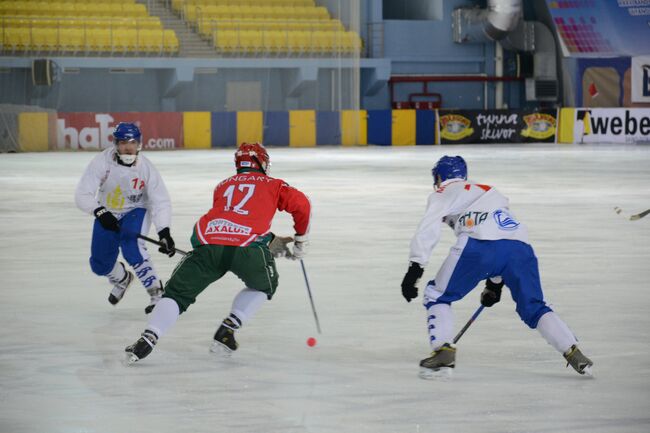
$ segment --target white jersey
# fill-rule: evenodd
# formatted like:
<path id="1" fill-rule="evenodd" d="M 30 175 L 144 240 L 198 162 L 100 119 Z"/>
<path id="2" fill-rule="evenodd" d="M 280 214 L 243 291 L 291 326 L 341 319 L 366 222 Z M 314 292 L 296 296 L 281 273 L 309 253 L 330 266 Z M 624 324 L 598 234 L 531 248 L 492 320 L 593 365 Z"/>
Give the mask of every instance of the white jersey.
<path id="1" fill-rule="evenodd" d="M 150 212 L 153 223 L 158 231 L 171 225 L 171 200 L 162 178 L 151 162 L 140 153 L 135 163 L 131 167 L 118 164 L 116 160 L 115 148 L 112 147 L 103 151 L 92 160 L 86 169 L 77 186 L 75 197 L 76 205 L 83 211 L 90 214 L 98 207 L 103 206 L 119 219 L 132 210 L 138 208 L 146 208 Z"/>
<path id="2" fill-rule="evenodd" d="M 483 240 L 495 240 L 506 239 L 517 240 L 528 243 L 528 235 L 526 227 L 515 219 L 508 209 L 509 203 L 508 199 L 492 187 L 474 183 L 460 179 L 451 179 L 442 183 L 439 188 L 429 196 L 425 214 L 421 221 L 411 242 L 410 251 L 410 260 L 423 266 L 426 265 L 433 249 L 440 239 L 442 222 L 446 223 L 453 228 L 456 236 L 466 235 L 472 238 Z"/>

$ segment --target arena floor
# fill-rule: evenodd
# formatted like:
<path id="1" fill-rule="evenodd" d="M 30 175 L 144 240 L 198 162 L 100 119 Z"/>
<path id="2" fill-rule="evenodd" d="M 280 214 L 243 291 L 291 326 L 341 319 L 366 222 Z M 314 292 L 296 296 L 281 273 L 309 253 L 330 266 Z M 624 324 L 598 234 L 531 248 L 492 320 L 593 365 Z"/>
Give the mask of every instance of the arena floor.
<path id="1" fill-rule="evenodd" d="M 124 347 L 136 340 L 146 323 L 147 294 L 135 283 L 117 308 L 107 304 L 108 283 L 92 274 L 88 262 L 92 218 L 74 207 L 74 185 L 95 153 L 0 154 L 0 296 L 0 433 L 218 432 L 277 433 L 527 432 L 637 433 L 650 430 L 650 313 L 650 217 L 632 222 L 623 216 L 650 208 L 650 146 L 515 145 L 511 146 L 443 146 L 291 149 L 271 148 L 272 173 L 307 193 L 314 204 L 310 251 L 305 261 L 323 333 L 317 335 L 299 263 L 279 260 L 280 286 L 277 294 L 239 334 L 240 350 L 229 360 L 218 359 L 207 353 L 213 333 L 242 284 L 231 275 L 209 287 L 145 361 L 129 367 L 122 364 Z M 407 267 L 409 243 L 431 190 L 430 168 L 444 154 L 461 154 L 468 162 L 470 179 L 495 186 L 511 199 L 512 210 L 528 227 L 539 260 L 546 297 L 579 338 L 583 351 L 594 360 L 594 379 L 577 375 L 543 339 L 519 320 L 509 297 L 493 308 L 485 310 L 458 344 L 457 368 L 451 381 L 426 381 L 418 378 L 418 361 L 429 353 L 424 310 L 419 302 L 405 303 L 399 285 Z M 226 150 L 146 152 L 164 177 L 173 200 L 173 234 L 180 249 L 188 249 L 192 225 L 211 205 L 213 186 L 233 172 L 233 149 Z M 453 242 L 453 233 L 447 229 L 426 270 L 425 279 L 432 278 Z M 457 330 L 479 304 L 479 288 L 455 305 Z M 150 249 L 162 278 L 168 277 L 179 258 L 170 259 Z M 292 234 L 290 217 L 279 214 L 273 228 L 279 234 Z M 315 348 L 306 346 L 307 337 L 319 339 Z"/>

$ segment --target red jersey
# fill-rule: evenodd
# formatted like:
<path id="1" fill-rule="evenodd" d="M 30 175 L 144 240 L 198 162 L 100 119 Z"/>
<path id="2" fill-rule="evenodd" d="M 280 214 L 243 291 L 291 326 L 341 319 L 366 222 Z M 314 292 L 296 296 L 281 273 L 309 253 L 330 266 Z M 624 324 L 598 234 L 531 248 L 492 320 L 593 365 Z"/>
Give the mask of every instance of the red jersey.
<path id="1" fill-rule="evenodd" d="M 218 184 L 214 191 L 213 206 L 211 210 L 200 218 L 195 227 L 196 236 L 201 244 L 210 244 L 240 246 L 246 246 L 252 242 L 258 237 L 269 233 L 276 210 L 285 211 L 293 215 L 295 234 L 305 235 L 309 229 L 311 210 L 311 205 L 307 197 L 303 193 L 287 184 L 283 180 L 273 178 L 256 171 L 247 171 L 228 178 Z"/>

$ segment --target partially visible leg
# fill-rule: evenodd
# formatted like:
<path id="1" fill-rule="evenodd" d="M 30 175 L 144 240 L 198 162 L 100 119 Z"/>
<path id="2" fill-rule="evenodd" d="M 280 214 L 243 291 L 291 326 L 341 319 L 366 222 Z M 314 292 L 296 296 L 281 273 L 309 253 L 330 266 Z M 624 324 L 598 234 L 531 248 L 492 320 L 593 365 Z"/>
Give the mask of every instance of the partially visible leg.
<path id="1" fill-rule="evenodd" d="M 159 277 L 148 252 L 146 244 L 144 240 L 137 238 L 138 233 L 147 234 L 149 230 L 150 224 L 149 212 L 141 208 L 135 209 L 124 216 L 121 221 L 122 230 L 120 242 L 121 242 L 122 253 L 125 259 L 133 268 L 136 275 L 151 298 L 149 304 L 145 309 L 145 313 L 149 314 L 160 299 L 164 293 L 162 280 Z"/>
<path id="2" fill-rule="evenodd" d="M 113 305 L 117 304 L 123 297 L 133 278 L 133 274 L 129 271 L 127 271 L 123 263 L 117 261 L 119 250 L 119 234 L 115 232 L 104 229 L 98 221 L 95 221 L 92 238 L 90 264 L 92 271 L 96 274 L 102 276 L 106 276 L 113 287 L 107 300 Z"/>
<path id="3" fill-rule="evenodd" d="M 580 374 L 592 375 L 591 369 L 593 362 L 581 352 L 577 345 L 578 341 L 567 325 L 555 312 L 551 311 L 543 315 L 539 320 L 537 325 L 537 329 L 545 340 L 559 352 L 560 352 L 567 361 L 567 366 L 570 365 Z"/>
<path id="4" fill-rule="evenodd" d="M 249 246 L 227 249 L 224 256 L 226 262 L 230 256 L 229 270 L 235 273 L 247 286 L 237 294 L 233 301 L 231 312 L 223 321 L 215 333 L 210 351 L 225 356 L 230 356 L 239 346 L 235 338 L 235 332 L 246 322 L 251 319 L 258 310 L 266 301 L 271 299 L 278 285 L 278 275 L 274 259 L 266 245 L 253 245 Z"/>
<path id="5" fill-rule="evenodd" d="M 158 340 L 175 324 L 181 314 L 195 301 L 197 296 L 210 284 L 223 276 L 225 272 L 220 264 L 220 256 L 221 247 L 212 245 L 197 248 L 187 254 L 172 274 L 165 288 L 165 293 L 162 299 L 157 303 L 152 312 L 145 330 L 140 338 L 133 344 L 125 348 L 129 363 L 137 362 L 150 354 Z"/>
<path id="6" fill-rule="evenodd" d="M 564 321 L 553 311 L 549 311 L 542 316 L 539 320 L 536 328 L 546 341 L 559 352 L 563 354 L 567 352 L 573 345 L 577 344 L 577 340 Z"/>
<path id="7" fill-rule="evenodd" d="M 114 268 L 107 276 L 109 280 L 113 285 L 113 287 L 109 295 L 108 300 L 112 305 L 116 305 L 123 297 L 126 291 L 130 285 L 134 277 L 133 273 L 127 270 L 123 262 L 116 262 Z"/>
<path id="8" fill-rule="evenodd" d="M 258 310 L 267 300 L 267 294 L 250 288 L 244 288 L 234 298 L 231 311 L 228 317 L 224 319 L 215 334 L 213 339 L 213 343 L 210 349 L 211 352 L 229 354 L 233 351 L 237 350 L 238 344 L 235 339 L 234 333 L 246 322 L 251 319 Z"/>
<path id="9" fill-rule="evenodd" d="M 458 242 L 451 250 L 448 256 L 438 272 L 435 280 L 430 281 L 425 290 L 424 299 L 424 305 L 427 310 L 427 325 L 432 353 L 430 357 L 423 359 L 420 363 L 420 377 L 427 379 L 438 376 L 431 373 L 444 369 L 454 368 L 456 349 L 453 344 L 453 314 L 451 308 L 452 303 L 462 298 L 474 288 L 482 280 L 489 276 L 487 255 L 483 250 L 490 246 L 487 242 L 464 238 L 459 238 Z"/>
<path id="10" fill-rule="evenodd" d="M 531 247 L 526 244 L 516 242 L 513 263 L 507 267 L 503 277 L 506 284 L 510 289 L 513 299 L 517 306 L 517 311 L 521 319 L 532 329 L 536 329 L 547 342 L 565 357 L 568 363 L 580 374 L 591 374 L 590 367 L 594 364 L 577 348 L 577 339 L 567 325 L 545 302 L 540 280 L 537 260 Z"/>

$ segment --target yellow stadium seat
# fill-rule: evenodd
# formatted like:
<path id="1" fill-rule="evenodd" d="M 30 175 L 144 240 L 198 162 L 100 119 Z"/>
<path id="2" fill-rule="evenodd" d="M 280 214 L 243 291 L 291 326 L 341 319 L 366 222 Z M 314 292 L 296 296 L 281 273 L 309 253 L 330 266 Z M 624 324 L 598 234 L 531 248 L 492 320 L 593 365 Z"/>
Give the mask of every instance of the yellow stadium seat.
<path id="1" fill-rule="evenodd" d="M 136 46 L 137 38 L 137 32 L 135 29 L 113 28 L 112 35 L 112 47 L 114 52 L 121 52 L 134 51 Z"/>
<path id="2" fill-rule="evenodd" d="M 143 4 L 132 4 L 134 5 L 129 5 L 125 7 L 123 11 L 125 15 L 133 16 L 137 16 L 144 17 L 148 16 L 148 12 L 145 5 Z M 127 10 L 129 11 L 127 14 Z"/>
<path id="3" fill-rule="evenodd" d="M 59 29 L 53 27 L 51 28 L 46 28 L 45 31 L 46 38 L 45 49 L 49 51 L 56 51 L 60 50 Z"/>
<path id="4" fill-rule="evenodd" d="M 66 15 L 72 15 L 80 17 L 91 16 L 95 16 L 100 15 L 97 10 L 98 9 L 97 5 L 80 3 L 76 4 L 73 4 L 73 8 L 71 12 L 66 10 Z"/>
<path id="5" fill-rule="evenodd" d="M 320 6 L 313 9 L 317 10 L 316 11 L 315 14 L 318 19 L 323 20 L 329 20 L 330 18 L 329 12 L 326 7 Z"/>
<path id="6" fill-rule="evenodd" d="M 112 37 L 110 29 L 86 29 L 86 45 L 88 50 L 93 51 L 112 51 Z"/>
<path id="7" fill-rule="evenodd" d="M 151 17 L 147 18 L 140 18 L 135 20 L 135 27 L 140 28 L 157 29 L 162 30 L 163 28 L 160 18 L 156 17 Z"/>
<path id="8" fill-rule="evenodd" d="M 334 54 L 338 54 L 342 52 L 343 46 L 343 38 L 345 33 L 340 31 L 336 31 L 335 32 L 331 32 L 330 31 L 332 44 L 331 48 L 331 52 Z"/>
<path id="9" fill-rule="evenodd" d="M 89 5 L 91 10 L 90 12 L 94 12 L 95 13 L 90 13 L 87 15 L 102 16 L 111 16 L 113 10 L 110 4 L 96 4 L 92 5 Z"/>
<path id="10" fill-rule="evenodd" d="M 205 39 L 206 38 L 210 36 L 215 29 L 214 28 L 212 22 L 212 20 L 208 19 L 199 19 L 201 20 L 197 20 L 197 30 L 200 36 Z"/>
<path id="11" fill-rule="evenodd" d="M 133 17 L 136 15 L 133 10 L 134 9 L 128 8 L 124 8 L 122 4 L 112 3 L 106 5 L 108 9 L 106 17 Z M 144 5 L 139 5 L 142 6 Z"/>
<path id="12" fill-rule="evenodd" d="M 50 49 L 49 47 L 51 39 L 51 36 L 48 28 L 31 28 L 31 49 L 41 51 L 49 51 Z"/>
<path id="13" fill-rule="evenodd" d="M 155 46 L 154 38 L 152 34 L 152 30 L 143 29 L 137 32 L 137 39 L 136 50 L 140 52 L 147 52 L 154 51 L 154 44 Z M 162 49 L 162 40 L 160 44 L 160 49 Z"/>
<path id="14" fill-rule="evenodd" d="M 59 44 L 60 50 L 65 51 L 71 51 L 76 52 L 84 49 L 85 43 L 85 37 L 83 29 L 75 28 L 61 28 L 59 31 Z"/>
<path id="15" fill-rule="evenodd" d="M 8 28 L 13 27 L 11 28 L 22 27 L 31 27 L 31 19 L 26 17 L 4 16 L 0 15 L 0 29 L 4 28 Z M 0 11 L 0 14 L 2 14 L 2 11 Z"/>
<path id="16" fill-rule="evenodd" d="M 214 33 L 217 35 L 218 47 L 222 52 L 227 53 L 231 53 L 239 50 L 239 32 L 233 31 L 218 31 Z"/>
<path id="17" fill-rule="evenodd" d="M 197 5 L 197 9 L 196 13 L 197 17 L 197 21 L 206 18 L 212 18 L 219 15 L 220 11 L 219 6 L 215 5 L 207 5 L 209 4 L 203 5 Z M 220 12 L 223 14 L 223 11 Z"/>
<path id="18" fill-rule="evenodd" d="M 254 52 L 254 35 L 252 31 L 243 30 L 238 32 L 239 40 L 239 46 L 237 51 L 242 52 Z"/>
<path id="19" fill-rule="evenodd" d="M 78 7 L 73 3 L 69 3 L 63 2 L 65 3 L 52 3 L 51 7 L 58 11 L 62 13 L 59 14 L 66 16 L 72 16 L 77 15 L 76 11 L 76 7 Z"/>
<path id="20" fill-rule="evenodd" d="M 332 32 L 324 31 L 315 31 L 313 37 L 315 46 L 318 47 L 317 51 L 322 54 L 331 52 L 332 48 Z"/>
<path id="21" fill-rule="evenodd" d="M 170 53 L 179 53 L 179 41 L 176 34 L 173 30 L 168 29 L 163 31 L 163 41 L 164 51 Z"/>
<path id="22" fill-rule="evenodd" d="M 9 28 L 5 30 L 5 42 L 7 46 L 11 47 L 12 50 L 23 51 L 30 49 L 31 45 L 31 33 L 29 28 Z"/>
<path id="23" fill-rule="evenodd" d="M 264 37 L 264 44 L 266 51 L 273 53 L 278 53 L 286 51 L 286 33 L 282 31 L 276 30 L 266 31 Z"/>
<path id="24" fill-rule="evenodd" d="M 241 7 L 238 5 L 228 5 L 230 6 L 226 6 L 227 10 L 227 15 L 225 16 L 232 18 L 241 18 L 242 16 Z"/>
<path id="25" fill-rule="evenodd" d="M 294 54 L 298 54 L 302 51 L 301 46 L 300 32 L 288 31 L 287 34 L 287 44 L 288 52 Z"/>
<path id="26" fill-rule="evenodd" d="M 186 21 L 192 22 L 196 22 L 197 20 L 197 11 L 198 7 L 194 5 L 190 5 L 186 4 L 184 8 L 184 14 Z"/>
<path id="27" fill-rule="evenodd" d="M 350 52 L 354 54 L 360 54 L 363 47 L 363 42 L 360 36 L 356 32 L 350 31 L 348 33 L 347 31 L 348 37 L 348 44 Z"/>

